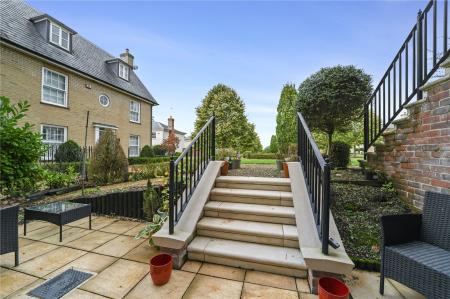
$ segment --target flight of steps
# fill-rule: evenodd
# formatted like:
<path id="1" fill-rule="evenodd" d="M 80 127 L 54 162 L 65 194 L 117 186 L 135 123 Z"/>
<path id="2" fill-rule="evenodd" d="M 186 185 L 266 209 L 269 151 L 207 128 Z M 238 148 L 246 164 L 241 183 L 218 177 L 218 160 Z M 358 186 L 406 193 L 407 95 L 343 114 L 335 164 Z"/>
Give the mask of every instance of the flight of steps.
<path id="1" fill-rule="evenodd" d="M 205 205 L 203 218 L 197 223 L 197 235 L 188 246 L 188 259 L 197 260 L 256 270 L 300 277 L 306 277 L 306 267 L 299 248 L 298 237 L 289 178 L 268 178 L 221 176 L 216 179 L 215 186 L 211 192 L 209 200 Z"/>

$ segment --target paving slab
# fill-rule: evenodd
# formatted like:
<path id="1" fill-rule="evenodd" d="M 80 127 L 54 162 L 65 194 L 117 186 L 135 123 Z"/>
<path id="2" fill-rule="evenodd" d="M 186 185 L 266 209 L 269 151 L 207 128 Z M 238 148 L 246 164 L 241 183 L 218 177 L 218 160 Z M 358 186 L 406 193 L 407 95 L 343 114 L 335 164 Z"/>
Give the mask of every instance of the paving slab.
<path id="1" fill-rule="evenodd" d="M 405 298 L 412 299 L 423 299 L 427 298 L 425 296 L 406 286 L 396 281 L 391 279 L 387 279 L 395 288 L 395 289 L 402 294 Z"/>
<path id="2" fill-rule="evenodd" d="M 297 290 L 301 293 L 310 293 L 310 289 L 309 284 L 307 279 L 303 279 L 297 278 L 296 280 Z"/>
<path id="3" fill-rule="evenodd" d="M 135 238 L 128 236 L 121 235 L 116 238 L 108 242 L 97 248 L 93 251 L 97 253 L 102 254 L 118 257 L 122 257 L 130 251 L 145 241 L 144 239 L 136 240 Z"/>
<path id="4" fill-rule="evenodd" d="M 115 222 L 100 229 L 98 230 L 111 233 L 122 234 L 126 232 L 140 224 L 140 222 L 119 220 Z"/>
<path id="5" fill-rule="evenodd" d="M 6 299 L 29 299 L 30 297 L 26 295 L 28 292 L 37 287 L 45 281 L 44 279 L 36 279 L 33 283 L 29 284 L 26 286 L 22 288 L 17 291 L 6 297 Z M 0 296 L 2 299 L 3 297 Z"/>
<path id="6" fill-rule="evenodd" d="M 119 235 L 107 233 L 99 231 L 95 231 L 82 237 L 78 239 L 67 243 L 66 246 L 67 246 L 83 250 L 90 251 L 100 246 L 117 237 Z"/>
<path id="7" fill-rule="evenodd" d="M 50 224 L 47 226 L 45 226 L 32 231 L 27 230 L 27 234 L 22 237 L 25 238 L 33 240 L 40 240 L 53 235 L 57 234 L 59 235 L 60 228 L 56 225 Z M 63 231 L 69 228 L 71 227 L 63 226 Z"/>
<path id="8" fill-rule="evenodd" d="M 177 299 L 181 298 L 191 283 L 195 276 L 195 274 L 193 273 L 183 271 L 173 270 L 171 277 L 168 283 L 162 286 L 156 286 L 152 283 L 150 275 L 146 275 L 141 281 L 125 298 L 128 299 L 132 299 L 149 298 L 150 293 L 152 298 Z"/>
<path id="9" fill-rule="evenodd" d="M 114 263 L 88 282 L 80 287 L 81 289 L 95 293 L 104 296 L 114 298 L 122 298 L 149 272 L 149 266 L 146 264 L 121 259 Z"/>
<path id="10" fill-rule="evenodd" d="M 258 298 L 269 299 L 277 298 L 278 299 L 299 299 L 298 295 L 296 291 L 275 288 L 267 286 L 259 285 L 245 282 L 242 290 L 242 294 L 241 298 L 244 299 Z"/>
<path id="11" fill-rule="evenodd" d="M 181 270 L 190 272 L 197 273 L 202 265 L 202 262 L 195 261 L 191 260 L 189 260 L 185 262 L 181 269 Z"/>
<path id="12" fill-rule="evenodd" d="M 0 298 L 3 298 L 28 285 L 32 283 L 39 278 L 22 273 L 12 270 L 8 270 L 1 273 L 0 278 Z"/>
<path id="13" fill-rule="evenodd" d="M 86 271 L 90 272 L 99 273 L 105 269 L 117 260 L 117 258 L 98 254 L 92 253 L 88 253 L 62 267 L 55 271 L 49 274 L 44 278 L 49 279 L 69 269 L 73 268 L 78 269 L 82 271 Z"/>
<path id="14" fill-rule="evenodd" d="M 303 293 L 299 293 L 299 295 L 300 299 L 319 299 L 319 296 L 318 295 L 310 294 Z"/>
<path id="15" fill-rule="evenodd" d="M 60 242 L 59 233 L 48 237 L 41 240 L 41 241 L 58 245 L 64 245 L 72 241 L 80 238 L 81 237 L 91 233 L 95 231 L 76 227 L 68 227 L 67 229 L 63 230 L 62 238 L 62 242 Z"/>
<path id="16" fill-rule="evenodd" d="M 39 277 L 43 277 L 67 264 L 85 254 L 85 251 L 65 247 L 61 247 L 19 265 L 16 269 L 23 272 Z"/>
<path id="17" fill-rule="evenodd" d="M 144 223 L 139 223 L 138 221 L 139 224 L 133 228 L 129 230 L 122 234 L 134 237 L 147 225 Z"/>
<path id="18" fill-rule="evenodd" d="M 247 271 L 245 278 L 245 282 L 272 287 L 289 290 L 296 291 L 297 289 L 295 279 L 292 277 L 281 275 L 264 272 L 256 271 Z"/>
<path id="19" fill-rule="evenodd" d="M 20 245 L 21 242 L 19 240 L 19 260 L 20 264 L 19 265 L 38 256 L 42 255 L 50 251 L 54 250 L 58 248 L 58 246 L 50 244 L 37 241 L 33 241 L 27 245 L 23 246 Z M 15 253 L 8 253 L 8 254 L 2 255 L 0 259 L 0 265 L 7 267 L 15 267 Z"/>
<path id="20" fill-rule="evenodd" d="M 97 217 L 91 221 L 91 228 L 94 230 L 98 230 L 103 228 L 117 221 L 118 220 L 114 218 L 102 217 Z M 87 220 L 86 222 L 83 222 L 77 225 L 77 227 L 87 229 L 89 228 L 89 224 Z"/>
<path id="21" fill-rule="evenodd" d="M 150 246 L 146 240 L 145 242 L 143 242 L 138 246 L 130 251 L 125 255 L 122 258 L 131 260 L 148 264 L 151 258 L 157 254 L 159 253 L 159 249 L 155 246 Z"/>
<path id="22" fill-rule="evenodd" d="M 108 298 L 103 296 L 86 291 L 79 289 L 75 289 L 64 297 L 64 299 L 99 299 Z"/>
<path id="23" fill-rule="evenodd" d="M 218 277 L 228 279 L 239 281 L 244 281 L 245 274 L 245 270 L 233 267 L 226 266 L 222 265 L 206 263 L 203 263 L 198 273 L 201 274 Z"/>
<path id="24" fill-rule="evenodd" d="M 383 298 L 384 299 L 388 298 L 391 299 L 402 299 L 403 297 L 392 285 L 389 280 L 385 280 L 385 291 L 384 296 L 379 294 L 379 284 L 380 276 L 378 272 L 370 272 L 357 270 L 353 270 L 351 275 L 351 279 L 345 281 L 349 287 L 352 295 L 354 299 L 364 299 L 368 298 L 379 299 Z"/>
<path id="25" fill-rule="evenodd" d="M 83 218 L 73 222 L 67 224 L 67 226 L 77 227 L 84 228 L 86 224 L 86 228 L 88 228 L 88 225 L 89 217 L 84 217 L 86 218 Z M 91 221 L 99 217 L 97 216 L 91 216 Z"/>
<path id="26" fill-rule="evenodd" d="M 185 299 L 195 299 L 199 298 L 206 299 L 236 299 L 240 298 L 243 282 L 208 276 L 197 274 L 195 278 L 188 289 L 185 293 L 183 297 Z"/>
<path id="27" fill-rule="evenodd" d="M 30 232 L 34 230 L 52 225 L 51 223 L 43 221 L 39 221 L 36 220 L 32 221 L 28 221 L 27 224 L 27 232 Z M 22 224 L 18 226 L 19 236 L 22 236 L 24 231 L 24 225 Z"/>

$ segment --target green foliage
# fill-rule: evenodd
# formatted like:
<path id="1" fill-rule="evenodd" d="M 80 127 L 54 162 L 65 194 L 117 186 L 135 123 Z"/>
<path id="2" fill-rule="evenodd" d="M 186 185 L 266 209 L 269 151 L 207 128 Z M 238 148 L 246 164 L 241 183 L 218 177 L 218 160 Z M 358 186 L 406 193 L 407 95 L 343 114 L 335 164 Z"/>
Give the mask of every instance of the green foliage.
<path id="1" fill-rule="evenodd" d="M 147 187 L 143 195 L 143 210 L 148 220 L 152 219 L 153 215 L 154 215 L 161 204 L 161 200 L 160 196 L 154 186 L 153 187 L 150 180 L 148 180 L 147 183 Z"/>
<path id="2" fill-rule="evenodd" d="M 56 151 L 54 159 L 57 162 L 72 162 L 81 161 L 82 159 L 82 150 L 80 146 L 74 141 L 72 140 L 68 140 L 59 146 Z"/>
<path id="3" fill-rule="evenodd" d="M 107 130 L 100 138 L 100 139 L 94 148 L 89 167 L 89 177 L 97 184 L 107 184 L 119 182 L 127 180 L 128 170 L 128 162 L 123 150 L 117 137 L 111 130 Z"/>
<path id="4" fill-rule="evenodd" d="M 277 153 L 279 151 L 278 146 L 277 139 L 276 135 L 273 135 L 272 134 L 270 143 L 269 148 L 269 152 L 272 153 Z"/>
<path id="5" fill-rule="evenodd" d="M 281 153 L 286 154 L 288 150 L 289 144 L 296 143 L 297 127 L 297 109 L 296 104 L 298 96 L 295 85 L 291 84 L 287 84 L 283 87 L 277 109 L 277 115 L 276 120 L 277 124 L 276 129 L 276 140 L 278 148 L 277 148 Z M 272 145 L 272 139 L 271 142 Z"/>
<path id="6" fill-rule="evenodd" d="M 232 157 L 236 155 L 236 151 L 230 148 L 220 148 L 216 150 L 216 156 L 218 160 L 231 160 Z"/>
<path id="7" fill-rule="evenodd" d="M 166 155 L 166 151 L 167 152 L 165 148 L 161 145 L 154 145 L 152 148 L 155 156 L 162 156 Z"/>
<path id="8" fill-rule="evenodd" d="M 363 69 L 358 69 L 353 66 L 335 66 L 322 69 L 308 78 L 300 85 L 298 93 L 298 101 L 297 105 L 311 130 L 319 130 L 327 135 L 328 153 L 331 147 L 333 135 L 336 131 L 342 132 L 348 129 L 352 122 L 358 118 L 362 111 L 364 102 L 370 98 L 372 90 L 371 77 L 364 73 Z"/>
<path id="9" fill-rule="evenodd" d="M 276 159 L 277 157 L 278 156 L 274 153 L 256 153 L 246 152 L 244 155 L 245 158 L 250 159 Z"/>
<path id="10" fill-rule="evenodd" d="M 152 163 L 158 163 L 171 161 L 169 156 L 156 156 L 154 157 L 129 157 L 128 160 L 129 165 L 134 165 Z"/>
<path id="11" fill-rule="evenodd" d="M 130 180 L 135 181 L 147 179 L 150 179 L 158 177 L 168 177 L 169 169 L 169 163 L 165 162 L 161 163 L 148 163 L 143 166 L 138 168 L 139 169 L 130 175 Z"/>
<path id="12" fill-rule="evenodd" d="M 333 167 L 344 168 L 346 168 L 350 161 L 350 146 L 346 143 L 338 141 L 332 143 L 330 155 L 329 157 Z"/>
<path id="13" fill-rule="evenodd" d="M 213 87 L 202 101 L 201 105 L 196 108 L 196 114 L 195 129 L 192 135 L 194 137 L 214 113 L 216 117 L 216 143 L 218 148 L 232 148 L 237 151 L 243 152 L 248 151 L 262 151 L 262 146 L 260 140 L 255 130 L 255 125 L 249 122 L 245 114 L 245 106 L 243 102 L 236 92 L 231 88 L 222 84 L 218 84 Z"/>
<path id="14" fill-rule="evenodd" d="M 42 174 L 42 169 L 38 163 L 40 156 L 44 153 L 44 148 L 42 143 L 40 134 L 33 131 L 33 126 L 27 122 L 22 125 L 17 124 L 23 119 L 30 106 L 26 101 L 15 104 L 11 104 L 9 98 L 4 97 L 0 97 L 0 189 L 2 193 L 9 195 L 13 195 L 33 190 L 40 179 Z"/>
<path id="15" fill-rule="evenodd" d="M 148 223 L 135 237 L 136 239 L 147 238 L 149 239 L 149 244 L 153 246 L 154 244 L 153 240 L 152 239 L 152 235 L 161 229 L 161 228 L 169 216 L 165 215 L 161 216 L 158 214 L 154 214 L 153 217 L 152 222 Z"/>
<path id="16" fill-rule="evenodd" d="M 152 147 L 148 145 L 145 145 L 142 149 L 140 153 L 140 157 L 154 157 L 155 155 Z"/>
<path id="17" fill-rule="evenodd" d="M 74 183 L 76 178 L 78 174 L 75 170 L 75 169 L 71 164 L 69 167 L 68 165 L 66 172 L 58 172 L 45 169 L 43 174 L 43 178 L 47 187 L 47 188 L 52 189 L 58 188 L 67 187 Z"/>

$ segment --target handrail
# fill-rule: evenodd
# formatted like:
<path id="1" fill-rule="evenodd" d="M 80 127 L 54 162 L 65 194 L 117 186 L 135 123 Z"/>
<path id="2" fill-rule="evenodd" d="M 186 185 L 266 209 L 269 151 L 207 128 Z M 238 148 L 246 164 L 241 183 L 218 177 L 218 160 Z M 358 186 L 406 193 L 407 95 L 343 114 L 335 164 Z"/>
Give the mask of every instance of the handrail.
<path id="1" fill-rule="evenodd" d="M 169 185 L 169 234 L 173 234 L 175 225 L 177 223 L 185 209 L 209 162 L 215 160 L 215 123 L 216 119 L 213 115 L 197 134 L 190 144 L 185 148 L 181 154 L 175 161 L 173 155 L 170 162 Z"/>
<path id="2" fill-rule="evenodd" d="M 297 128 L 298 156 L 301 164 L 307 187 L 312 210 L 318 232 L 322 245 L 322 254 L 328 254 L 328 245 L 330 244 L 329 235 L 330 194 L 330 167 L 321 154 L 301 113 L 297 113 Z"/>
<path id="3" fill-rule="evenodd" d="M 449 57 L 450 53 L 448 46 L 448 0 L 441 1 L 430 0 L 423 11 L 418 11 L 417 22 L 407 36 L 405 40 L 374 91 L 371 97 L 364 105 L 364 152 L 367 153 L 367 151 L 402 111 L 405 105 L 415 98 L 419 100 L 423 97 L 420 87 L 432 77 L 443 61 Z M 433 22 L 429 22 L 429 14 L 431 18 Z M 438 48 L 442 50 L 442 54 L 438 52 Z M 438 28 L 442 36 L 438 35 Z M 430 43 L 431 49 L 427 48 Z M 427 28 L 431 25 L 430 30 Z"/>

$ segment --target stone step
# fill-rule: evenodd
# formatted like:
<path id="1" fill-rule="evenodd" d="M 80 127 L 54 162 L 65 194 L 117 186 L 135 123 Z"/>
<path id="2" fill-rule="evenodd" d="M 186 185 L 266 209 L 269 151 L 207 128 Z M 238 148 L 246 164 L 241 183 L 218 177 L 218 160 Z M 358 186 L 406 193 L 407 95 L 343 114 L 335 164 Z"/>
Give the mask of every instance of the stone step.
<path id="1" fill-rule="evenodd" d="M 203 217 L 197 224 L 197 235 L 202 236 L 224 239 L 264 244 L 289 247 L 294 248 L 299 248 L 298 235 L 296 227 L 292 225 L 288 225 L 250 221 L 208 217 Z"/>
<path id="2" fill-rule="evenodd" d="M 276 206 L 293 206 L 292 197 L 292 193 L 284 191 L 257 190 L 243 189 L 218 188 L 212 188 L 210 195 L 210 200 L 217 201 L 222 201 L 255 204 L 271 205 Z"/>
<path id="3" fill-rule="evenodd" d="M 301 253 L 299 249 L 269 245 L 222 239 L 198 236 L 188 245 L 188 259 L 219 264 L 247 269 L 267 272 L 298 277 L 306 277 L 307 273 L 307 269 Z"/>
<path id="4" fill-rule="evenodd" d="M 295 212 L 293 207 L 281 206 L 276 206 L 253 204 L 238 203 L 232 202 L 208 201 L 204 207 L 204 215 L 208 217 L 217 217 L 231 219 L 254 221 L 270 223 L 285 224 L 296 225 L 295 216 Z"/>
<path id="5" fill-rule="evenodd" d="M 291 189 L 290 178 L 279 178 L 257 177 L 229 176 L 221 176 L 216 179 L 215 186 L 219 188 L 244 189 L 282 191 L 286 191 L 290 193 Z"/>

